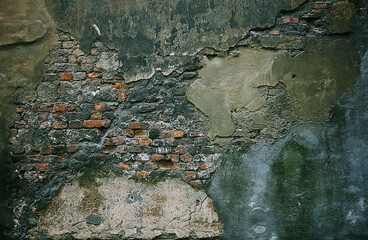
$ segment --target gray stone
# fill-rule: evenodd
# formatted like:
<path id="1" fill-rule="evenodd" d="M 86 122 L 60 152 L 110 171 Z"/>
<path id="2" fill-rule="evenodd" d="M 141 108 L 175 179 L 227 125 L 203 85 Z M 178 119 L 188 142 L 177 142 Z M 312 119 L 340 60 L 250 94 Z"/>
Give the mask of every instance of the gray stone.
<path id="1" fill-rule="evenodd" d="M 117 71 L 119 66 L 119 62 L 118 55 L 114 53 L 108 52 L 102 52 L 96 64 L 96 70 L 101 72 L 106 71 L 108 72 Z"/>
<path id="2" fill-rule="evenodd" d="M 88 216 L 87 216 L 86 220 L 87 224 L 98 225 L 100 225 L 102 221 L 102 218 L 100 216 L 90 215 Z"/>
<path id="3" fill-rule="evenodd" d="M 58 95 L 57 91 L 58 87 L 54 84 L 49 82 L 44 82 L 40 84 L 37 89 L 38 100 L 41 102 L 55 102 L 57 99 Z"/>
<path id="4" fill-rule="evenodd" d="M 87 77 L 87 73 L 85 72 L 75 72 L 73 75 L 73 80 L 85 80 Z"/>

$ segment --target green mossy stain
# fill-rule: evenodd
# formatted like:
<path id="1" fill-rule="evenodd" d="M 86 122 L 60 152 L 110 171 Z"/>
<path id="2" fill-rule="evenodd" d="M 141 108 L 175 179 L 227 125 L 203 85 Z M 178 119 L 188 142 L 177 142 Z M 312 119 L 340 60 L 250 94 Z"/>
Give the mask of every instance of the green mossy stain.
<path id="1" fill-rule="evenodd" d="M 98 191 L 98 186 L 100 185 L 96 180 L 96 178 L 103 178 L 107 177 L 107 174 L 102 172 L 97 172 L 89 171 L 91 172 L 86 172 L 81 176 L 77 179 L 79 186 L 85 188 L 83 192 L 84 197 L 83 198 L 78 208 L 78 210 L 82 212 L 86 215 L 86 214 L 97 213 L 104 199 L 100 193 Z"/>
<path id="2" fill-rule="evenodd" d="M 158 129 L 151 129 L 149 132 L 149 138 L 153 140 L 159 138 L 161 133 L 162 132 Z"/>
<path id="3" fill-rule="evenodd" d="M 273 195 L 271 198 L 280 228 L 283 229 L 281 239 L 311 239 L 309 231 L 309 227 L 311 223 L 312 204 L 309 203 L 312 202 L 314 193 L 313 189 L 318 179 L 316 175 L 317 171 L 315 164 L 307 159 L 308 152 L 307 149 L 294 141 L 291 141 L 285 144 L 277 158 L 274 161 L 271 167 L 272 179 L 274 180 L 270 184 L 273 188 Z"/>
<path id="4" fill-rule="evenodd" d="M 251 182 L 251 170 L 249 166 L 244 163 L 243 156 L 249 150 L 249 146 L 245 146 L 237 151 L 229 151 L 224 157 L 221 165 L 216 172 L 216 178 L 212 179 L 205 187 L 206 192 L 210 196 L 214 195 L 212 185 L 218 186 L 215 188 L 216 194 L 222 195 L 221 199 L 227 203 L 225 205 L 220 201 L 214 201 L 214 208 L 219 214 L 220 221 L 223 225 L 224 232 L 232 232 L 234 228 L 233 223 L 239 222 L 242 217 L 241 214 L 233 214 L 236 213 L 244 212 L 244 199 L 254 183 Z"/>

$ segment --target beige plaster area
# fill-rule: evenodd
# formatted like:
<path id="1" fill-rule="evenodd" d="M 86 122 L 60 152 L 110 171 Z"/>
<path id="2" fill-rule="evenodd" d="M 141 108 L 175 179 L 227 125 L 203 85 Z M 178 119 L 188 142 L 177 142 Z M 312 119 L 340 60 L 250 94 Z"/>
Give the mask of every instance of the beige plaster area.
<path id="1" fill-rule="evenodd" d="M 273 87 L 279 83 L 283 83 L 290 102 L 292 114 L 287 121 L 328 121 L 330 114 L 331 108 L 343 94 L 349 92 L 359 75 L 359 58 L 357 45 L 351 42 L 343 40 L 331 42 L 319 42 L 308 40 L 305 44 L 305 51 L 294 57 L 281 50 L 270 50 L 247 48 L 240 48 L 238 57 L 216 57 L 211 60 L 204 58 L 203 62 L 204 66 L 199 72 L 200 79 L 193 83 L 187 91 L 187 97 L 192 103 L 209 117 L 211 126 L 208 135 L 212 140 L 217 136 L 226 137 L 230 136 L 236 131 L 232 118 L 232 111 L 241 109 L 247 112 L 258 113 L 266 112 L 272 107 L 266 102 L 265 97 L 261 95 L 260 88 L 265 87 Z"/>

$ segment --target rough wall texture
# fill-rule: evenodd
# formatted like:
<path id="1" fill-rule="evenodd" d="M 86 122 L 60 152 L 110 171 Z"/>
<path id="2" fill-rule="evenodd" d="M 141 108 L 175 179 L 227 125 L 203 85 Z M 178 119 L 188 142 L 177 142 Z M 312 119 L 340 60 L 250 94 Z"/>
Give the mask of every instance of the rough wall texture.
<path id="1" fill-rule="evenodd" d="M 367 45 L 367 5 L 361 1 L 128 1 L 42 0 L 38 1 L 1 2 L 0 31 L 1 122 L 1 163 L 5 173 L 1 188 L 1 207 L 4 213 L 1 228 L 5 239 L 163 239 L 367 239 L 366 184 L 367 133 L 366 126 L 367 57 L 363 58 Z"/>

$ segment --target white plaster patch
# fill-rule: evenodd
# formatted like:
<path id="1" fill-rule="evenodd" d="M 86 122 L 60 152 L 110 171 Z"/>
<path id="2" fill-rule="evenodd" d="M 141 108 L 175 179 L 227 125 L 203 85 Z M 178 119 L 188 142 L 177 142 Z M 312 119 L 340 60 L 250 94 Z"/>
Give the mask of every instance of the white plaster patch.
<path id="1" fill-rule="evenodd" d="M 125 238 L 132 237 L 142 239 L 151 239 L 161 235 L 175 234 L 179 238 L 209 238 L 219 236 L 222 230 L 222 225 L 219 221 L 218 216 L 213 207 L 212 199 L 202 191 L 195 190 L 189 185 L 177 179 L 167 179 L 156 184 L 140 183 L 124 177 L 97 178 L 98 187 L 87 189 L 79 186 L 77 181 L 65 185 L 57 201 L 49 206 L 57 206 L 56 211 L 50 211 L 40 219 L 38 228 L 46 230 L 50 238 L 59 238 L 64 234 L 69 234 L 78 239 L 88 239 L 92 238 L 107 239 L 114 237 Z M 85 204 L 87 198 L 91 200 L 91 204 L 95 202 L 94 198 L 102 200 L 99 206 Z"/>

